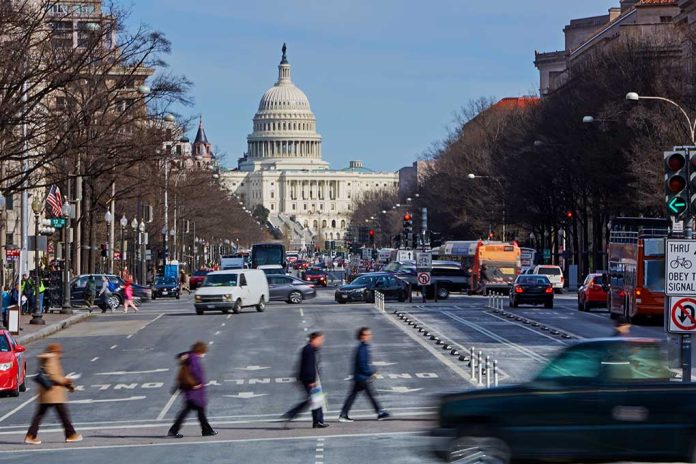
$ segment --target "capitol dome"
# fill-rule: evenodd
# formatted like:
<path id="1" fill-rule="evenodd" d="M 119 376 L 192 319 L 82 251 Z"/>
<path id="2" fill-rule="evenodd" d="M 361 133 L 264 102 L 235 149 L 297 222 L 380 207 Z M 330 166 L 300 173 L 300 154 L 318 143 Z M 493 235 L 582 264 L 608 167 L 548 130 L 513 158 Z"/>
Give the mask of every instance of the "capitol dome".
<path id="1" fill-rule="evenodd" d="M 253 120 L 253 132 L 247 137 L 248 149 L 245 157 L 249 162 L 281 168 L 285 165 L 293 165 L 324 169 L 328 167 L 327 163 L 321 160 L 321 137 L 316 131 L 316 118 L 311 110 L 308 98 L 291 80 L 291 67 L 287 59 L 287 48 L 284 43 L 282 59 L 278 67 L 278 79 L 274 86 L 267 90 L 262 97 Z"/>

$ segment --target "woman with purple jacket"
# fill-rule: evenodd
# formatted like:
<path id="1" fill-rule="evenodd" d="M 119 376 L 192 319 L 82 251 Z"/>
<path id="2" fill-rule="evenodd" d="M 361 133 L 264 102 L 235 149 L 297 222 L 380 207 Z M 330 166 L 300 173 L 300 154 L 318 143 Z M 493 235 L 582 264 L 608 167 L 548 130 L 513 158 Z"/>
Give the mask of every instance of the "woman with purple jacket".
<path id="1" fill-rule="evenodd" d="M 216 431 L 212 429 L 206 417 L 205 410 L 207 405 L 206 384 L 205 374 L 202 363 L 202 359 L 207 351 L 207 343 L 198 341 L 193 345 L 190 352 L 184 353 L 178 356 L 183 369 L 187 372 L 186 377 L 191 380 L 185 382 L 181 382 L 181 377 L 179 388 L 184 392 L 185 402 L 183 409 L 179 413 L 175 422 L 168 432 L 168 437 L 181 438 L 184 436 L 179 431 L 188 413 L 192 411 L 196 411 L 201 425 L 203 436 L 212 436 L 217 435 Z"/>

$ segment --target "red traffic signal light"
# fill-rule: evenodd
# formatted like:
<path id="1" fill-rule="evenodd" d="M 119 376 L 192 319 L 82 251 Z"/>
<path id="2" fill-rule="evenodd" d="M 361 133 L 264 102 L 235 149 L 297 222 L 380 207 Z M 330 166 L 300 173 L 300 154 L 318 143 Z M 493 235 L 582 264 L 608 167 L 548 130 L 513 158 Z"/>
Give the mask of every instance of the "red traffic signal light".
<path id="1" fill-rule="evenodd" d="M 573 212 L 569 210 L 569 211 L 566 212 L 566 216 L 568 219 L 572 219 L 573 215 Z"/>
<path id="2" fill-rule="evenodd" d="M 673 153 L 665 161 L 668 168 L 673 171 L 677 171 L 683 168 L 686 164 L 686 156 L 682 153 Z"/>
<path id="3" fill-rule="evenodd" d="M 370 237 L 374 237 L 375 233 L 376 232 L 372 229 L 369 230 L 369 235 Z"/>
<path id="4" fill-rule="evenodd" d="M 669 192 L 674 193 L 678 193 L 682 191 L 686 186 L 686 180 L 683 176 L 675 175 L 668 180 L 667 185 Z"/>
<path id="5" fill-rule="evenodd" d="M 412 216 L 411 214 L 407 212 L 404 216 L 404 221 L 410 221 L 412 220 Z"/>

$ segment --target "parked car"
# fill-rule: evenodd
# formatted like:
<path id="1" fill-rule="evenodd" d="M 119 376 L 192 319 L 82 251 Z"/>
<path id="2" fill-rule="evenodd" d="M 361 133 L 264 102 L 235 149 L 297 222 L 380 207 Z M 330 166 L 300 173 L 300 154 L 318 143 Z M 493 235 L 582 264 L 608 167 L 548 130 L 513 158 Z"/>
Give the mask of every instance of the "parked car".
<path id="1" fill-rule="evenodd" d="M 178 280 L 174 277 L 170 277 L 158 276 L 155 280 L 152 287 L 152 299 L 164 297 L 175 297 L 176 299 L 180 299 L 180 291 L 179 284 Z"/>
<path id="2" fill-rule="evenodd" d="M 693 438 L 696 422 L 696 383 L 672 382 L 665 347 L 653 339 L 613 338 L 583 341 L 567 347 L 548 363 L 533 380 L 523 384 L 449 394 L 441 396 L 438 414 L 438 427 L 431 432 L 435 454 L 452 462 L 480 462 L 476 456 L 490 457 L 490 462 L 507 463 L 513 461 L 601 462 L 634 461 L 667 462 L 681 461 L 696 462 L 696 443 Z"/>
<path id="3" fill-rule="evenodd" d="M 287 275 L 267 275 L 270 297 L 270 301 L 284 301 L 288 303 L 297 304 L 301 303 L 304 299 L 311 299 L 316 297 L 316 291 L 313 285 L 291 276 Z"/>
<path id="4" fill-rule="evenodd" d="M 537 265 L 534 269 L 533 275 L 546 275 L 552 283 L 554 291 L 557 293 L 562 293 L 564 286 L 564 278 L 562 270 L 559 266 L 553 265 Z"/>
<path id="5" fill-rule="evenodd" d="M 296 270 L 303 270 L 308 268 L 310 264 L 308 261 L 304 260 L 296 260 L 292 265 L 293 269 Z"/>
<path id="6" fill-rule="evenodd" d="M 0 329 L 0 392 L 5 392 L 14 397 L 19 396 L 19 392 L 26 392 L 26 360 L 25 347 L 17 343 L 9 331 Z"/>
<path id="7" fill-rule="evenodd" d="M 231 309 L 234 313 L 239 313 L 242 308 L 254 306 L 260 312 L 265 310 L 265 306 L 270 298 L 267 278 L 262 270 L 254 269 L 236 269 L 238 270 L 215 271 L 207 275 L 203 284 L 196 292 L 194 297 L 196 313 L 200 315 L 209 310 L 220 310 L 224 313 L 228 313 Z"/>
<path id="8" fill-rule="evenodd" d="M 587 276 L 582 285 L 578 290 L 578 311 L 590 311 L 591 308 L 595 307 L 606 308 L 608 300 L 608 287 L 603 284 L 603 277 L 601 273 L 592 273 Z"/>
<path id="9" fill-rule="evenodd" d="M 134 303 L 138 306 L 144 301 L 148 301 L 152 299 L 152 291 L 151 287 L 132 283 L 133 294 L 134 298 Z"/>
<path id="10" fill-rule="evenodd" d="M 328 275 L 326 271 L 317 267 L 313 267 L 306 270 L 303 274 L 303 280 L 325 287 L 328 285 Z"/>
<path id="11" fill-rule="evenodd" d="M 203 282 L 206 275 L 211 271 L 205 270 L 198 270 L 193 272 L 189 279 L 189 289 L 193 290 L 199 287 Z"/>
<path id="12" fill-rule="evenodd" d="M 113 275 L 106 275 L 110 282 L 117 287 L 105 305 L 98 296 L 102 283 L 102 277 L 106 274 L 82 274 L 71 279 L 71 305 L 76 306 L 84 306 L 87 281 L 90 275 L 94 276 L 96 287 L 97 297 L 95 303 L 101 310 L 109 309 L 113 310 L 122 305 L 124 300 L 123 289 L 125 282 L 119 276 Z"/>
<path id="13" fill-rule="evenodd" d="M 358 301 L 371 302 L 375 302 L 375 292 L 378 291 L 385 295 L 385 299 L 395 299 L 399 301 L 405 301 L 408 297 L 408 284 L 404 281 L 391 274 L 383 272 L 377 272 L 360 275 L 349 284 L 340 286 L 335 293 L 335 301 L 341 304 Z"/>
<path id="14" fill-rule="evenodd" d="M 530 304 L 534 305 L 543 304 L 545 308 L 553 308 L 554 289 L 550 281 L 547 276 L 543 275 L 524 274 L 517 277 L 514 282 L 509 295 L 509 306 L 514 308 L 522 304 Z"/>

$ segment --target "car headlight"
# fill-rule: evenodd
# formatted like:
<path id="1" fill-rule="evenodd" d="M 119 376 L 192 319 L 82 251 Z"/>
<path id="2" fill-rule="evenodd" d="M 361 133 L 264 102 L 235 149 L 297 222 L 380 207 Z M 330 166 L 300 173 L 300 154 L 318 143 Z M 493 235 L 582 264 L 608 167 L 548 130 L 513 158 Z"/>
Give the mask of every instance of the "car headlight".
<path id="1" fill-rule="evenodd" d="M 200 302 L 202 300 L 201 296 L 197 295 L 195 295 L 195 300 L 196 302 Z"/>
<path id="2" fill-rule="evenodd" d="M 11 363 L 0 363 L 0 371 L 5 371 L 10 370 L 13 364 Z"/>
<path id="3" fill-rule="evenodd" d="M 223 295 L 223 300 L 226 301 L 232 301 L 232 294 L 225 294 L 227 295 Z"/>

